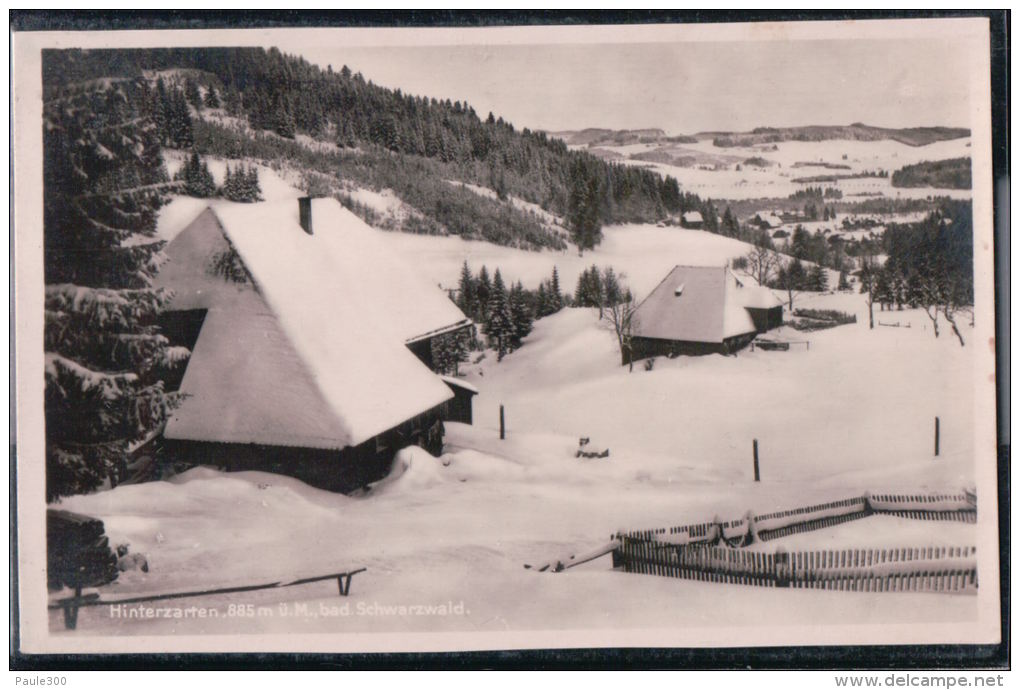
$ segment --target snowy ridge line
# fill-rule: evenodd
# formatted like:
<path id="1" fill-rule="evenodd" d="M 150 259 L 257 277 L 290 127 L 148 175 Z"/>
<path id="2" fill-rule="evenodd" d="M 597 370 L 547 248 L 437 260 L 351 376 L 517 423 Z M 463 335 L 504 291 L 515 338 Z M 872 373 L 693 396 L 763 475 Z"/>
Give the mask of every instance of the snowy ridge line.
<path id="1" fill-rule="evenodd" d="M 613 566 L 627 572 L 722 583 L 769 587 L 833 589 L 843 591 L 972 593 L 977 589 L 976 550 L 974 546 L 832 550 L 788 553 L 781 550 L 771 554 L 711 546 L 684 547 L 651 539 L 622 537 L 620 548 L 613 552 Z"/>
<path id="2" fill-rule="evenodd" d="M 872 495 L 869 491 L 863 495 L 819 504 L 756 515 L 748 512 L 744 517 L 723 522 L 717 517 L 714 521 L 646 530 L 619 532 L 612 538 L 630 537 L 656 540 L 673 544 L 715 544 L 722 540 L 731 546 L 746 546 L 756 541 L 766 541 L 802 532 L 825 528 L 876 514 L 886 514 L 910 519 L 976 522 L 976 495 L 966 491 L 958 494 L 945 493 L 927 494 L 886 494 Z"/>

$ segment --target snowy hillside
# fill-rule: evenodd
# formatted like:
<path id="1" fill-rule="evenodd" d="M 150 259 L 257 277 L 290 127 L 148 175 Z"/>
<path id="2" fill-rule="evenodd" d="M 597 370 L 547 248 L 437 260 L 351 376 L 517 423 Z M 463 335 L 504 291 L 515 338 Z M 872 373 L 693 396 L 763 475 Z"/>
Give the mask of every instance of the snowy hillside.
<path id="1" fill-rule="evenodd" d="M 464 603 L 464 614 L 416 618 L 380 615 L 185 621 L 188 631 L 521 630 L 527 628 L 739 624 L 752 603 L 758 616 L 782 609 L 791 623 L 860 622 L 936 622 L 969 619 L 975 610 L 973 597 L 766 590 L 614 573 L 605 558 L 561 575 L 535 574 L 521 565 L 599 543 L 614 531 L 698 521 L 842 498 L 863 490 L 957 488 L 972 483 L 970 349 L 931 334 L 920 311 L 893 312 L 890 316 L 912 328 L 867 328 L 866 321 L 808 335 L 811 350 L 795 346 L 789 351 L 657 360 L 654 370 L 620 368 L 612 335 L 590 310 L 569 309 L 539 322 L 525 346 L 497 364 L 489 356 L 467 376 L 482 392 L 475 403 L 475 426 L 448 424 L 446 455 L 437 460 L 418 448 L 400 453 L 392 476 L 364 497 L 348 497 L 315 490 L 289 478 L 257 473 L 224 474 L 199 468 L 170 481 L 131 486 L 63 501 L 62 507 L 102 517 L 113 543 L 127 542 L 150 560 L 150 574 L 132 573 L 104 589 L 104 596 L 216 586 L 325 573 L 360 565 L 370 569 L 355 580 L 351 605 Z M 970 543 L 974 526 L 954 524 L 948 533 L 934 523 L 885 518 L 881 543 Z M 797 536 L 796 547 L 872 546 L 868 520 L 838 529 Z M 302 602 L 340 606 L 330 583 L 245 596 L 244 603 Z M 84 610 L 80 627 L 125 634 L 179 630 L 180 622 L 142 620 L 120 625 L 93 610 Z M 612 451 L 608 459 L 577 459 L 573 453 L 582 434 Z M 840 295 L 815 299 L 810 305 L 865 311 L 860 295 Z M 930 455 L 931 419 L 937 413 L 943 421 L 943 452 L 937 460 Z M 751 481 L 750 438 L 762 443 L 762 483 Z M 508 439 L 499 441 L 496 425 L 498 404 L 507 406 Z M 196 603 L 224 608 L 236 599 L 221 597 Z"/>
<path id="2" fill-rule="evenodd" d="M 893 141 L 863 141 L 833 140 L 808 142 L 785 141 L 774 144 L 743 147 L 715 147 L 711 139 L 665 147 L 656 143 L 613 146 L 600 145 L 601 149 L 629 165 L 646 166 L 663 174 L 675 177 L 683 190 L 693 192 L 705 198 L 722 199 L 748 199 L 785 197 L 807 186 L 793 180 L 826 174 L 836 175 L 878 170 L 892 171 L 913 163 L 969 156 L 970 138 L 961 138 L 916 147 Z M 934 195 L 970 198 L 970 190 L 919 188 L 893 188 L 889 178 L 864 177 L 825 183 L 840 189 L 847 199 L 857 194 L 900 198 L 923 198 Z M 665 157 L 689 162 L 682 165 L 665 162 Z M 749 164 L 752 159 L 766 160 L 769 166 Z M 657 160 L 654 154 L 664 152 L 663 161 Z"/>

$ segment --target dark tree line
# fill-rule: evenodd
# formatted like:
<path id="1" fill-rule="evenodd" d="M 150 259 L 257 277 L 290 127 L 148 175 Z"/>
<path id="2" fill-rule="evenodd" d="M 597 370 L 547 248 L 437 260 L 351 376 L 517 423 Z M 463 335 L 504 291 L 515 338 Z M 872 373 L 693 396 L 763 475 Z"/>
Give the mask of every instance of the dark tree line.
<path id="1" fill-rule="evenodd" d="M 154 99 L 156 116 L 184 124 L 190 94 L 192 107 L 199 111 L 218 90 L 227 113 L 246 118 L 254 129 L 292 138 L 299 133 L 336 143 L 343 148 L 376 148 L 403 156 L 418 157 L 456 165 L 461 180 L 493 187 L 501 197 L 516 195 L 566 219 L 583 249 L 598 243 L 600 226 L 608 223 L 657 221 L 683 208 L 677 181 L 641 168 L 609 163 L 584 152 L 569 151 L 564 142 L 527 129 L 520 130 L 492 113 L 483 118 L 468 103 L 416 96 L 380 87 L 347 68 L 324 70 L 302 59 L 259 48 L 196 48 L 107 51 L 60 51 L 60 75 L 88 78 L 141 75 L 141 70 L 190 69 L 202 76 L 186 79 L 184 89 L 163 87 L 166 96 Z M 189 146 L 186 135 L 168 135 L 164 143 L 180 148 Z M 203 98 L 197 81 L 201 78 L 207 94 Z"/>
<path id="2" fill-rule="evenodd" d="M 207 163 L 194 151 L 174 177 L 175 180 L 183 182 L 182 191 L 189 196 L 204 198 L 220 196 L 234 202 L 252 203 L 262 200 L 257 168 L 252 165 L 238 164 L 234 166 L 227 165 L 224 183 L 222 186 L 217 186 Z"/>
<path id="3" fill-rule="evenodd" d="M 947 201 L 937 210 L 918 223 L 889 225 L 881 239 L 888 258 L 882 266 L 866 257 L 861 270 L 861 290 L 869 294 L 869 303 L 878 302 L 882 309 L 910 307 L 923 308 L 932 322 L 934 334 L 938 338 L 940 317 L 947 323 L 963 346 L 964 339 L 956 321 L 959 310 L 973 305 L 974 297 L 973 258 L 973 228 L 972 207 L 970 201 Z"/>
<path id="4" fill-rule="evenodd" d="M 572 306 L 598 308 L 601 318 L 607 308 L 617 305 L 623 302 L 632 302 L 633 298 L 628 288 L 622 284 L 619 276 L 611 266 L 600 269 L 597 265 L 593 265 L 579 275 Z"/>
<path id="5" fill-rule="evenodd" d="M 496 350 L 500 360 L 508 353 L 520 347 L 524 339 L 531 331 L 535 320 L 554 313 L 566 306 L 567 299 L 561 294 L 558 273 L 555 267 L 550 278 L 542 281 L 536 290 L 525 289 L 520 281 L 507 286 L 498 267 L 491 277 L 486 266 L 481 267 L 477 275 L 473 274 L 466 261 L 463 266 L 454 300 L 460 309 L 476 323 L 481 325 L 490 347 Z M 475 343 L 480 349 L 481 343 Z"/>

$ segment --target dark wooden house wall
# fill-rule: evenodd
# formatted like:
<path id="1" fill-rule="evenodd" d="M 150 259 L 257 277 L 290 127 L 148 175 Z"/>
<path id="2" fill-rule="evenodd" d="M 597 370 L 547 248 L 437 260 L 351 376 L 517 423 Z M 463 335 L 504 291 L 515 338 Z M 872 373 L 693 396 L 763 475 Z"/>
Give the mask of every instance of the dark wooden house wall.
<path id="1" fill-rule="evenodd" d="M 475 394 L 471 391 L 461 387 L 448 384 L 448 386 L 454 394 L 454 398 L 444 403 L 441 407 L 441 411 L 443 420 L 468 424 L 473 424 L 473 399 Z"/>
<path id="2" fill-rule="evenodd" d="M 407 344 L 408 349 L 426 366 L 430 369 L 434 371 L 434 362 L 432 354 L 432 339 L 428 338 Z"/>
<path id="3" fill-rule="evenodd" d="M 747 308 L 756 329 L 758 333 L 764 333 L 768 331 L 782 326 L 783 322 L 783 307 L 778 305 L 770 308 Z"/>
<path id="4" fill-rule="evenodd" d="M 713 354 L 732 354 L 749 345 L 757 334 L 753 333 L 748 333 L 729 338 L 720 343 L 673 340 L 633 336 L 632 341 L 633 356 L 635 361 L 651 357 L 664 356 L 670 358 L 683 355 L 688 356 L 699 356 Z"/>
<path id="5" fill-rule="evenodd" d="M 335 492 L 349 493 L 384 477 L 389 473 L 396 453 L 405 447 L 419 445 L 437 457 L 443 451 L 442 404 L 357 446 L 338 450 L 236 443 L 222 443 L 186 440 L 162 439 L 159 455 L 161 463 L 192 466 L 207 465 L 226 471 L 262 471 L 294 477 L 312 486 Z"/>

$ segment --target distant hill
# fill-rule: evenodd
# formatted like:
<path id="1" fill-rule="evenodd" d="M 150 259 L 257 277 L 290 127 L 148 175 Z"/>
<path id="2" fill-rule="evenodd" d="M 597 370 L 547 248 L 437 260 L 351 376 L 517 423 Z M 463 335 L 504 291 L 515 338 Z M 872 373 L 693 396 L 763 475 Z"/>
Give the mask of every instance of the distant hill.
<path id="1" fill-rule="evenodd" d="M 886 128 L 870 126 L 862 123 L 854 123 L 847 126 L 820 125 L 782 128 L 762 127 L 746 132 L 732 132 L 719 130 L 701 131 L 694 135 L 667 135 L 664 130 L 655 128 L 614 130 L 605 128 L 590 128 L 546 133 L 550 137 L 561 140 L 569 146 L 584 146 L 589 148 L 638 144 L 662 144 L 695 143 L 710 138 L 717 147 L 748 147 L 790 141 L 809 141 L 842 140 L 873 141 L 891 140 L 912 146 L 922 146 L 939 141 L 951 140 L 970 136 L 970 129 L 944 127 Z"/>
<path id="2" fill-rule="evenodd" d="M 861 123 L 854 123 L 848 126 L 810 126 L 782 128 L 761 127 L 745 133 L 704 132 L 697 135 L 699 139 L 712 138 L 714 145 L 721 147 L 743 147 L 788 141 L 809 141 L 842 140 L 873 141 L 890 140 L 913 146 L 922 146 L 939 141 L 951 140 L 970 136 L 970 130 L 963 128 L 935 127 L 924 127 L 893 129 L 869 126 Z"/>
<path id="3" fill-rule="evenodd" d="M 621 146 L 640 143 L 696 143 L 696 138 L 684 135 L 668 136 L 664 130 L 656 128 L 615 130 L 599 128 L 589 128 L 577 131 L 569 131 L 549 132 L 548 136 L 562 140 L 569 146 Z"/>
<path id="4" fill-rule="evenodd" d="M 972 185 L 971 176 L 971 161 L 969 157 L 958 158 L 938 161 L 925 161 L 915 164 L 906 166 L 892 173 L 891 183 L 893 187 L 929 187 L 955 189 L 970 189 Z"/>

